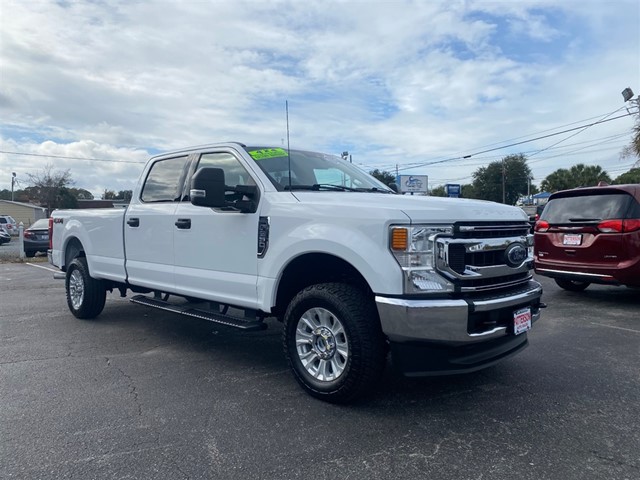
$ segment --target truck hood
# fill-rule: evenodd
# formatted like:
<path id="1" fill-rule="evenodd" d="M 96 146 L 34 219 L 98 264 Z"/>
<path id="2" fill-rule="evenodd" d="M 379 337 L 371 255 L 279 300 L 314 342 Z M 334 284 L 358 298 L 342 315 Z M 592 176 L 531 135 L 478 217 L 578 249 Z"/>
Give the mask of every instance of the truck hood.
<path id="1" fill-rule="evenodd" d="M 454 198 L 383 194 L 379 193 L 345 192 L 293 192 L 294 196 L 302 203 L 309 205 L 341 207 L 345 215 L 349 215 L 349 210 L 353 210 L 355 215 L 359 209 L 389 210 L 389 217 L 395 217 L 399 211 L 409 217 L 412 223 L 464 221 L 527 221 L 528 217 L 521 208 L 488 201 Z"/>

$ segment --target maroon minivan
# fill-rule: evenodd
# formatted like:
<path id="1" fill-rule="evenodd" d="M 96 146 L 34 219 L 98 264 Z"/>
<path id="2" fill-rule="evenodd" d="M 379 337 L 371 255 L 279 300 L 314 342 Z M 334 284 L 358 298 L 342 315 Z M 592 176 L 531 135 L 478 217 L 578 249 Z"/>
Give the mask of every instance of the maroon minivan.
<path id="1" fill-rule="evenodd" d="M 592 283 L 640 287 L 640 184 L 624 185 L 607 185 L 562 191 L 553 194 L 535 226 L 534 241 L 534 266 L 537 274 L 553 278 L 560 287 L 573 291 L 582 291 Z"/>

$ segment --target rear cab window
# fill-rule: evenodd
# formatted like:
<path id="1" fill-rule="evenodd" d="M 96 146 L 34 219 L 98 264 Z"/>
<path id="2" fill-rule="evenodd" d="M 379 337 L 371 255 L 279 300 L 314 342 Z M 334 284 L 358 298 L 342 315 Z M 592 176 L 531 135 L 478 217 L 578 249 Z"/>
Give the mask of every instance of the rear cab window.
<path id="1" fill-rule="evenodd" d="M 187 162 L 188 156 L 182 156 L 157 161 L 153 164 L 148 174 L 143 187 L 141 195 L 141 200 L 146 203 L 169 202 L 174 202 L 180 199 L 182 187 L 186 173 Z"/>

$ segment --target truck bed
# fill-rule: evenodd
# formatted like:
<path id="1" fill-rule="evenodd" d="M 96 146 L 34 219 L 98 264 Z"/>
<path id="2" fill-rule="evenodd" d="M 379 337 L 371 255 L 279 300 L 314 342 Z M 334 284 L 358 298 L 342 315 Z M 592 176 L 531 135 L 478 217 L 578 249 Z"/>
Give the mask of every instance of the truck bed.
<path id="1" fill-rule="evenodd" d="M 67 268 L 62 263 L 62 254 L 69 245 L 60 245 L 63 238 L 77 237 L 83 245 L 86 252 L 87 261 L 94 278 L 102 278 L 121 282 L 126 279 L 123 234 L 123 226 L 125 209 L 119 208 L 111 209 L 94 209 L 58 210 L 53 214 L 58 223 L 54 223 L 53 238 L 53 254 L 52 263 L 60 268 Z"/>

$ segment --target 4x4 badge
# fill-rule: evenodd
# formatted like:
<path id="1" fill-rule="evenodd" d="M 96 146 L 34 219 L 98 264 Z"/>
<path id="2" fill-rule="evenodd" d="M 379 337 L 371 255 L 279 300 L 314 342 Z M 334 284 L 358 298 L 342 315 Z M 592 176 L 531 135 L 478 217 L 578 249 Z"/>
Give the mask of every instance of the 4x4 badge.
<path id="1" fill-rule="evenodd" d="M 527 249 L 523 244 L 519 243 L 512 243 L 505 251 L 505 263 L 510 267 L 515 268 L 520 266 L 526 259 L 528 254 Z"/>

